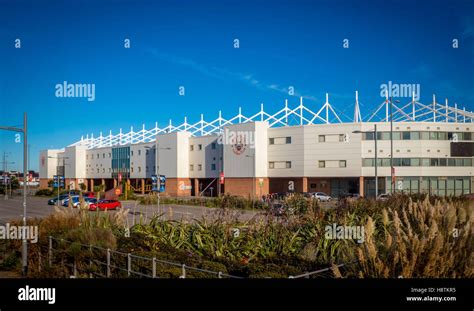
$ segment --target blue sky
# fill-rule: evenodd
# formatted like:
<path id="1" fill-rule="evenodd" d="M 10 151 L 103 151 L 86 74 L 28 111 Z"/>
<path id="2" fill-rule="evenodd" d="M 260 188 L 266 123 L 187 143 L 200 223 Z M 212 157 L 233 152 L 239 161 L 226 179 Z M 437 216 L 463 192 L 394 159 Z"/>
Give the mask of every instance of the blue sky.
<path id="1" fill-rule="evenodd" d="M 38 169 L 38 150 L 63 147 L 78 140 L 82 135 L 130 128 L 141 129 L 142 123 L 151 128 L 156 122 L 165 126 L 170 118 L 178 124 L 187 115 L 189 122 L 198 121 L 201 113 L 208 119 L 215 119 L 220 109 L 227 118 L 235 115 L 240 105 L 245 115 L 256 113 L 263 101 L 266 110 L 275 111 L 281 108 L 286 98 L 292 106 L 298 104 L 298 98 L 289 96 L 283 90 L 293 85 L 297 94 L 305 97 L 305 104 L 317 108 L 324 103 L 326 91 L 330 93 L 330 103 L 349 120 L 353 113 L 354 91 L 358 89 L 363 116 L 367 117 L 381 102 L 380 85 L 388 82 L 421 84 L 421 102 L 429 102 L 434 92 L 440 100 L 446 98 L 474 111 L 474 1 L 193 1 L 24 1 L 0 0 L 0 125 L 21 125 L 23 111 L 28 112 L 30 125 L 31 168 Z M 96 99 L 92 103 L 83 98 L 56 98 L 55 85 L 64 81 L 75 83 L 95 83 Z M 0 132 L 0 154 L 7 151 L 15 169 L 20 167 L 22 145 L 14 144 L 14 133 Z M 131 49 L 125 49 L 123 45 L 125 37 L 131 39 Z M 459 49 L 453 49 L 451 45 L 453 38 L 459 39 Z M 21 38 L 21 49 L 14 49 L 14 40 Z M 233 41 L 237 37 L 240 41 L 240 49 L 233 48 Z M 349 49 L 343 49 L 343 39 L 349 39 Z M 185 86 L 185 96 L 179 96 L 179 86 Z"/>

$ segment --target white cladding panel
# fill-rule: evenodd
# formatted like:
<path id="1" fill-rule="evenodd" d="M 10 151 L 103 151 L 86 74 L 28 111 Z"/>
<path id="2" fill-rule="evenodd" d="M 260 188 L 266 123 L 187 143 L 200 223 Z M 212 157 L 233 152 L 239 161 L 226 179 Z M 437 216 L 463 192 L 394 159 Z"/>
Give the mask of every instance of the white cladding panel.
<path id="1" fill-rule="evenodd" d="M 162 134 L 157 136 L 158 148 L 158 164 L 159 162 L 158 172 L 160 175 L 164 175 L 168 178 L 185 178 L 189 177 L 189 139 L 191 134 L 188 132 L 174 132 L 172 133 Z"/>
<path id="2" fill-rule="evenodd" d="M 224 152 L 224 173 L 226 177 L 252 177 L 250 176 L 264 177 L 268 176 L 268 159 L 267 155 L 268 141 L 268 122 L 253 122 L 226 126 L 224 130 L 224 136 L 222 140 Z M 234 136 L 237 141 L 231 141 Z"/>

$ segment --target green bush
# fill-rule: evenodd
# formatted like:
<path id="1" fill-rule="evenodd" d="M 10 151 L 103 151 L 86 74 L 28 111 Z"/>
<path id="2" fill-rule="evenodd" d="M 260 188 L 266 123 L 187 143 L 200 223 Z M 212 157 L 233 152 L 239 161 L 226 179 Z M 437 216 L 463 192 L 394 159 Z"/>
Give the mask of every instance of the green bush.
<path id="1" fill-rule="evenodd" d="M 54 194 L 52 189 L 48 189 L 46 188 L 44 189 L 40 189 L 36 191 L 35 195 L 38 196 L 53 196 Z"/>

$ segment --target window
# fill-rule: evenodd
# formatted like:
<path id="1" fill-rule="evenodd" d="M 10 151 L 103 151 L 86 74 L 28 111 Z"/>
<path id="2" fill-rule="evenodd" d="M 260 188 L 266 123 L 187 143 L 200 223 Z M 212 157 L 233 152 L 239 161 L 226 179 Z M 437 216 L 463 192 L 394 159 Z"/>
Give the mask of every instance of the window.
<path id="1" fill-rule="evenodd" d="M 131 168 L 131 172 L 133 173 L 134 172 L 134 168 L 132 166 Z"/>
<path id="2" fill-rule="evenodd" d="M 198 150 L 202 150 L 202 144 L 199 144 L 198 146 Z"/>
<path id="3" fill-rule="evenodd" d="M 141 150 L 138 150 L 138 156 L 142 155 L 141 154 Z"/>
<path id="4" fill-rule="evenodd" d="M 463 133 L 463 140 L 472 140 L 472 136 L 471 132 L 467 132 Z"/>
<path id="5" fill-rule="evenodd" d="M 463 159 L 464 166 L 472 166 L 472 159 Z"/>
<path id="6" fill-rule="evenodd" d="M 393 140 L 401 140 L 401 132 L 393 132 Z"/>
<path id="7" fill-rule="evenodd" d="M 339 167 L 344 168 L 346 167 L 346 160 L 340 160 L 339 163 Z"/>
<path id="8" fill-rule="evenodd" d="M 190 171 L 193 171 L 194 170 L 194 166 L 192 163 L 190 166 Z"/>
<path id="9" fill-rule="evenodd" d="M 430 166 L 438 166 L 439 161 L 440 160 L 436 158 L 432 158 L 431 160 L 430 158 Z"/>
<path id="10" fill-rule="evenodd" d="M 138 170 L 138 172 L 141 172 L 141 167 L 139 165 Z"/>
<path id="11" fill-rule="evenodd" d="M 405 140 L 410 140 L 410 132 L 402 132 L 402 139 Z"/>
<path id="12" fill-rule="evenodd" d="M 146 155 L 150 154 L 149 153 L 149 149 L 146 149 Z"/>
<path id="13" fill-rule="evenodd" d="M 99 173 L 99 168 L 97 168 L 97 173 Z"/>
<path id="14" fill-rule="evenodd" d="M 211 166 L 211 170 L 214 171 L 216 170 L 216 164 L 212 163 Z"/>
<path id="15" fill-rule="evenodd" d="M 420 139 L 423 140 L 429 140 L 430 137 L 429 132 L 420 132 Z"/>
<path id="16" fill-rule="evenodd" d="M 449 158 L 448 161 L 448 166 L 455 166 L 455 159 L 451 158 Z"/>
<path id="17" fill-rule="evenodd" d="M 438 140 L 438 132 L 429 132 L 429 136 L 430 140 Z"/>
<path id="18" fill-rule="evenodd" d="M 269 138 L 269 143 L 270 145 L 274 145 L 274 138 Z"/>
<path id="19" fill-rule="evenodd" d="M 291 144 L 292 141 L 291 137 L 286 137 L 286 144 Z"/>
<path id="20" fill-rule="evenodd" d="M 193 151 L 194 149 L 194 145 L 190 145 L 190 151 Z"/>
<path id="21" fill-rule="evenodd" d="M 289 168 L 291 168 L 291 161 L 286 161 L 285 167 L 288 169 Z"/>
<path id="22" fill-rule="evenodd" d="M 202 169 L 202 165 L 200 164 L 198 164 L 198 171 L 201 171 Z"/>
<path id="23" fill-rule="evenodd" d="M 386 158 L 382 159 L 382 166 L 386 167 L 390 167 L 391 166 L 390 162 L 390 158 Z"/>
<path id="24" fill-rule="evenodd" d="M 381 140 L 390 140 L 390 132 L 382 132 L 381 135 Z"/>
<path id="25" fill-rule="evenodd" d="M 91 159 L 94 159 L 94 155 L 92 153 L 91 155 Z"/>
<path id="26" fill-rule="evenodd" d="M 366 133 L 363 133 L 364 138 L 365 136 L 365 140 L 373 140 L 375 139 L 375 135 L 374 132 L 365 132 Z"/>
<path id="27" fill-rule="evenodd" d="M 105 158 L 105 153 L 103 153 L 103 158 Z"/>
<path id="28" fill-rule="evenodd" d="M 325 168 L 325 161 L 319 161 L 318 164 L 319 168 Z"/>
<path id="29" fill-rule="evenodd" d="M 325 135 L 319 135 L 318 141 L 321 143 L 325 142 Z"/>
<path id="30" fill-rule="evenodd" d="M 339 142 L 344 142 L 345 135 L 343 134 L 339 134 Z"/>
<path id="31" fill-rule="evenodd" d="M 216 148 L 216 143 L 212 143 L 211 146 L 211 147 L 214 151 Z"/>
<path id="32" fill-rule="evenodd" d="M 455 161 L 456 166 L 459 167 L 463 166 L 463 159 L 461 158 L 456 158 Z"/>
<path id="33" fill-rule="evenodd" d="M 419 140 L 420 138 L 420 132 L 411 132 L 411 140 Z"/>
<path id="34" fill-rule="evenodd" d="M 412 158 L 411 161 L 411 166 L 420 166 L 420 159 L 418 158 Z"/>
<path id="35" fill-rule="evenodd" d="M 369 167 L 374 166 L 374 159 L 363 159 L 363 161 L 362 165 L 365 167 Z"/>
<path id="36" fill-rule="evenodd" d="M 97 153 L 97 159 L 101 158 L 100 157 L 99 153 Z"/>
<path id="37" fill-rule="evenodd" d="M 276 163 L 272 162 L 269 162 L 269 169 L 274 169 L 274 164 Z"/>
<path id="38" fill-rule="evenodd" d="M 430 159 L 424 158 L 425 159 L 421 159 L 421 166 L 422 166 L 426 167 L 430 165 Z"/>
<path id="39" fill-rule="evenodd" d="M 439 166 L 447 166 L 447 159 L 445 158 L 440 158 L 439 161 Z"/>
<path id="40" fill-rule="evenodd" d="M 108 153 L 108 157 L 111 158 L 111 153 Z"/>
<path id="41" fill-rule="evenodd" d="M 105 173 L 105 168 L 103 168 L 102 172 Z"/>
<path id="42" fill-rule="evenodd" d="M 111 173 L 111 168 L 108 168 L 108 172 Z"/>
<path id="43" fill-rule="evenodd" d="M 88 155 L 86 155 L 86 160 L 88 160 Z"/>
<path id="44" fill-rule="evenodd" d="M 412 159 L 408 158 L 402 158 L 401 161 L 402 166 L 410 166 L 411 162 L 410 160 Z"/>
<path id="45" fill-rule="evenodd" d="M 146 172 L 150 171 L 149 170 L 149 167 L 147 165 L 146 167 Z"/>
<path id="46" fill-rule="evenodd" d="M 438 140 L 447 140 L 447 132 L 438 132 Z"/>
<path id="47" fill-rule="evenodd" d="M 134 153 L 132 149 L 131 154 L 131 156 L 133 156 L 133 152 Z"/>

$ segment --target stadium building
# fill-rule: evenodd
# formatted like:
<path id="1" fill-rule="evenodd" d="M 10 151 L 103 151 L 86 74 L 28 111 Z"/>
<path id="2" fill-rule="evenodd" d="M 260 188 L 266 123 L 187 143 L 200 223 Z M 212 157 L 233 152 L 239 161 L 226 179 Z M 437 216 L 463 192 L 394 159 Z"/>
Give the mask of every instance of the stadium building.
<path id="1" fill-rule="evenodd" d="M 114 134 L 82 137 L 80 141 L 59 150 L 45 150 L 40 153 L 40 169 L 41 187 L 47 187 L 55 174 L 65 175 L 66 186 L 77 189 L 82 182 L 89 191 L 103 183 L 106 189 L 114 188 L 123 181 L 137 192 L 145 193 L 151 190 L 152 175 L 166 175 L 166 194 L 177 196 L 215 195 L 223 193 L 245 196 L 261 196 L 269 193 L 294 192 L 324 192 L 336 197 L 346 193 L 358 193 L 363 196 L 374 196 L 376 174 L 379 194 L 397 191 L 416 193 L 423 192 L 439 195 L 460 195 L 474 192 L 474 122 L 474 113 L 448 105 L 448 100 L 443 104 L 437 102 L 434 95 L 432 103 L 423 104 L 414 99 L 402 105 L 386 98 L 366 120 L 362 120 L 356 91 L 353 120 L 344 123 L 329 102 L 328 94 L 324 105 L 315 109 L 305 106 L 302 98 L 296 107 L 290 108 L 286 102 L 284 108 L 273 114 L 266 113 L 262 104 L 259 112 L 250 116 L 243 115 L 241 109 L 234 118 L 224 119 L 220 113 L 215 120 L 207 123 L 202 115 L 198 122 L 190 124 L 185 117 L 183 124 L 175 125 L 170 122 L 166 127 L 146 130 L 144 125 L 140 131 L 121 132 Z"/>

